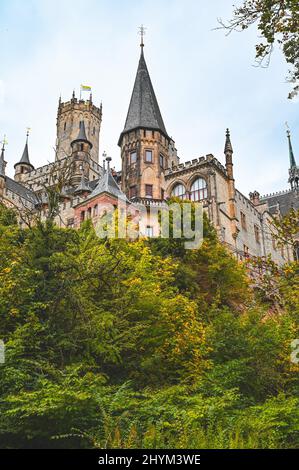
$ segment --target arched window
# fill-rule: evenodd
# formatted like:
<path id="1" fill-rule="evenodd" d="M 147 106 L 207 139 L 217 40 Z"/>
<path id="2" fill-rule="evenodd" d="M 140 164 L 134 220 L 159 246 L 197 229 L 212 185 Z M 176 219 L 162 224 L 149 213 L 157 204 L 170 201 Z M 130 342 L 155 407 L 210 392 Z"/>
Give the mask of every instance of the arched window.
<path id="1" fill-rule="evenodd" d="M 184 185 L 179 183 L 180 184 L 176 184 L 173 189 L 171 195 L 178 198 L 185 199 L 186 197 L 186 191 Z"/>
<path id="2" fill-rule="evenodd" d="M 190 197 L 192 201 L 199 201 L 207 198 L 208 197 L 207 186 L 206 181 L 202 178 L 197 178 L 193 183 L 191 187 Z"/>

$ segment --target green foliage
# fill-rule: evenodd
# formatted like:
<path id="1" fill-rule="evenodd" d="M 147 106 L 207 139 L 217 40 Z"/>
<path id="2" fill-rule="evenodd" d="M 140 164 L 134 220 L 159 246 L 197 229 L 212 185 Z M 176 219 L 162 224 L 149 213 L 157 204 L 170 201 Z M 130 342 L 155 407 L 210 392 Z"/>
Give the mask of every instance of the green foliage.
<path id="1" fill-rule="evenodd" d="M 280 311 L 273 310 L 269 298 L 266 302 L 252 290 L 245 267 L 237 262 L 217 240 L 215 233 L 205 217 L 205 241 L 198 250 L 183 251 L 180 240 L 141 240 L 129 243 L 122 240 L 99 240 L 90 223 L 85 223 L 79 231 L 59 229 L 50 221 L 21 231 L 10 211 L 2 207 L 0 213 L 0 338 L 6 342 L 6 361 L 0 368 L 0 446 L 6 448 L 26 447 L 109 448 L 142 447 L 191 448 L 298 447 L 298 366 L 290 361 L 291 342 L 298 337 L 298 263 L 293 263 L 278 272 L 276 282 L 281 297 Z"/>

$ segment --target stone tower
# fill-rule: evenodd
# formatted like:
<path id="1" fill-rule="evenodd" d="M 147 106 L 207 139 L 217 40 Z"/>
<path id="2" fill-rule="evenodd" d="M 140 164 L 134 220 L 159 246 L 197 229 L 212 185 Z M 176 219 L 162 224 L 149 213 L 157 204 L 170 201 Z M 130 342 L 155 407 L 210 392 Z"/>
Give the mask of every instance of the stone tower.
<path id="1" fill-rule="evenodd" d="M 155 94 L 147 67 L 144 55 L 144 45 L 142 39 L 141 46 L 141 53 L 136 77 L 124 129 L 120 136 L 118 144 L 121 148 L 122 168 L 122 189 L 129 199 L 140 199 L 144 198 L 155 199 L 164 199 L 166 186 L 164 176 L 165 169 L 175 163 L 178 159 L 174 150 L 174 143 L 167 133 Z"/>
<path id="2" fill-rule="evenodd" d="M 29 131 L 27 131 L 26 141 L 23 153 L 20 161 L 14 165 L 15 171 L 15 175 L 14 177 L 15 181 L 20 182 L 24 181 L 26 178 L 26 174 L 27 174 L 34 170 L 34 166 L 30 163 L 29 155 L 28 144 Z"/>
<path id="3" fill-rule="evenodd" d="M 92 147 L 90 155 L 92 160 L 98 163 L 99 159 L 99 141 L 102 118 L 102 105 L 98 109 L 93 103 L 91 94 L 89 100 L 85 101 L 81 99 L 77 100 L 73 91 L 72 99 L 68 102 L 62 103 L 60 98 L 59 103 L 57 119 L 57 136 L 56 145 L 57 149 L 56 156 L 56 160 L 60 160 L 71 155 L 71 144 L 77 137 L 81 121 L 84 121 L 85 125 L 86 134 L 92 145 Z"/>

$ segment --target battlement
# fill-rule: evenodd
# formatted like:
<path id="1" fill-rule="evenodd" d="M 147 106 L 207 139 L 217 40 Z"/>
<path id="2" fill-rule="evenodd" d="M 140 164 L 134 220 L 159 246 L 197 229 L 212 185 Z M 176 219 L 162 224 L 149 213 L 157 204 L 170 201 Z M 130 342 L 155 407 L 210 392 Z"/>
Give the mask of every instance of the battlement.
<path id="1" fill-rule="evenodd" d="M 227 173 L 225 168 L 212 154 L 208 154 L 208 155 L 193 159 L 184 163 L 180 163 L 180 164 L 171 168 L 166 169 L 165 171 L 165 175 L 166 177 L 171 175 L 172 176 L 177 173 L 188 170 L 194 169 L 199 166 L 204 165 L 208 163 L 212 163 L 222 172 L 226 175 Z"/>
<path id="2" fill-rule="evenodd" d="M 265 195 L 260 197 L 261 200 L 266 199 L 273 197 L 276 197 L 282 195 L 288 194 L 292 192 L 292 190 L 290 189 L 286 190 L 284 190 L 268 194 Z"/>
<path id="3" fill-rule="evenodd" d="M 58 111 L 58 115 L 76 110 L 82 112 L 86 111 L 91 112 L 95 115 L 100 119 L 101 119 L 102 115 L 102 109 L 95 106 L 91 100 L 82 100 L 76 98 L 72 98 L 70 101 L 64 102 L 60 102 L 59 104 Z"/>

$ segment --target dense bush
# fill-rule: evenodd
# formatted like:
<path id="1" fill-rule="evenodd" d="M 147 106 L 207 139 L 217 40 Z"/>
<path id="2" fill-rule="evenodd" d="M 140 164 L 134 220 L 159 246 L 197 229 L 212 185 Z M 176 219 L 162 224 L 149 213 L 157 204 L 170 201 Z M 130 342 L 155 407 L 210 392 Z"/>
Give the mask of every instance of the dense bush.
<path id="1" fill-rule="evenodd" d="M 11 212 L 1 206 L 0 213 L 0 337 L 6 344 L 6 363 L 0 366 L 0 395 L 1 399 L 0 444 L 2 448 L 59 447 L 76 448 L 81 447 L 110 448 L 114 447 L 189 448 L 277 448 L 298 447 L 299 423 L 298 368 L 290 359 L 292 341 L 298 337 L 298 266 L 291 265 L 281 272 L 278 284 L 284 307 L 276 314 L 251 289 L 245 267 L 237 262 L 217 240 L 214 231 L 205 219 L 205 242 L 198 251 L 184 252 L 178 242 L 157 240 L 131 242 L 98 240 L 90 223 L 85 223 L 79 231 L 60 229 L 48 222 L 27 230 L 20 230 Z"/>

